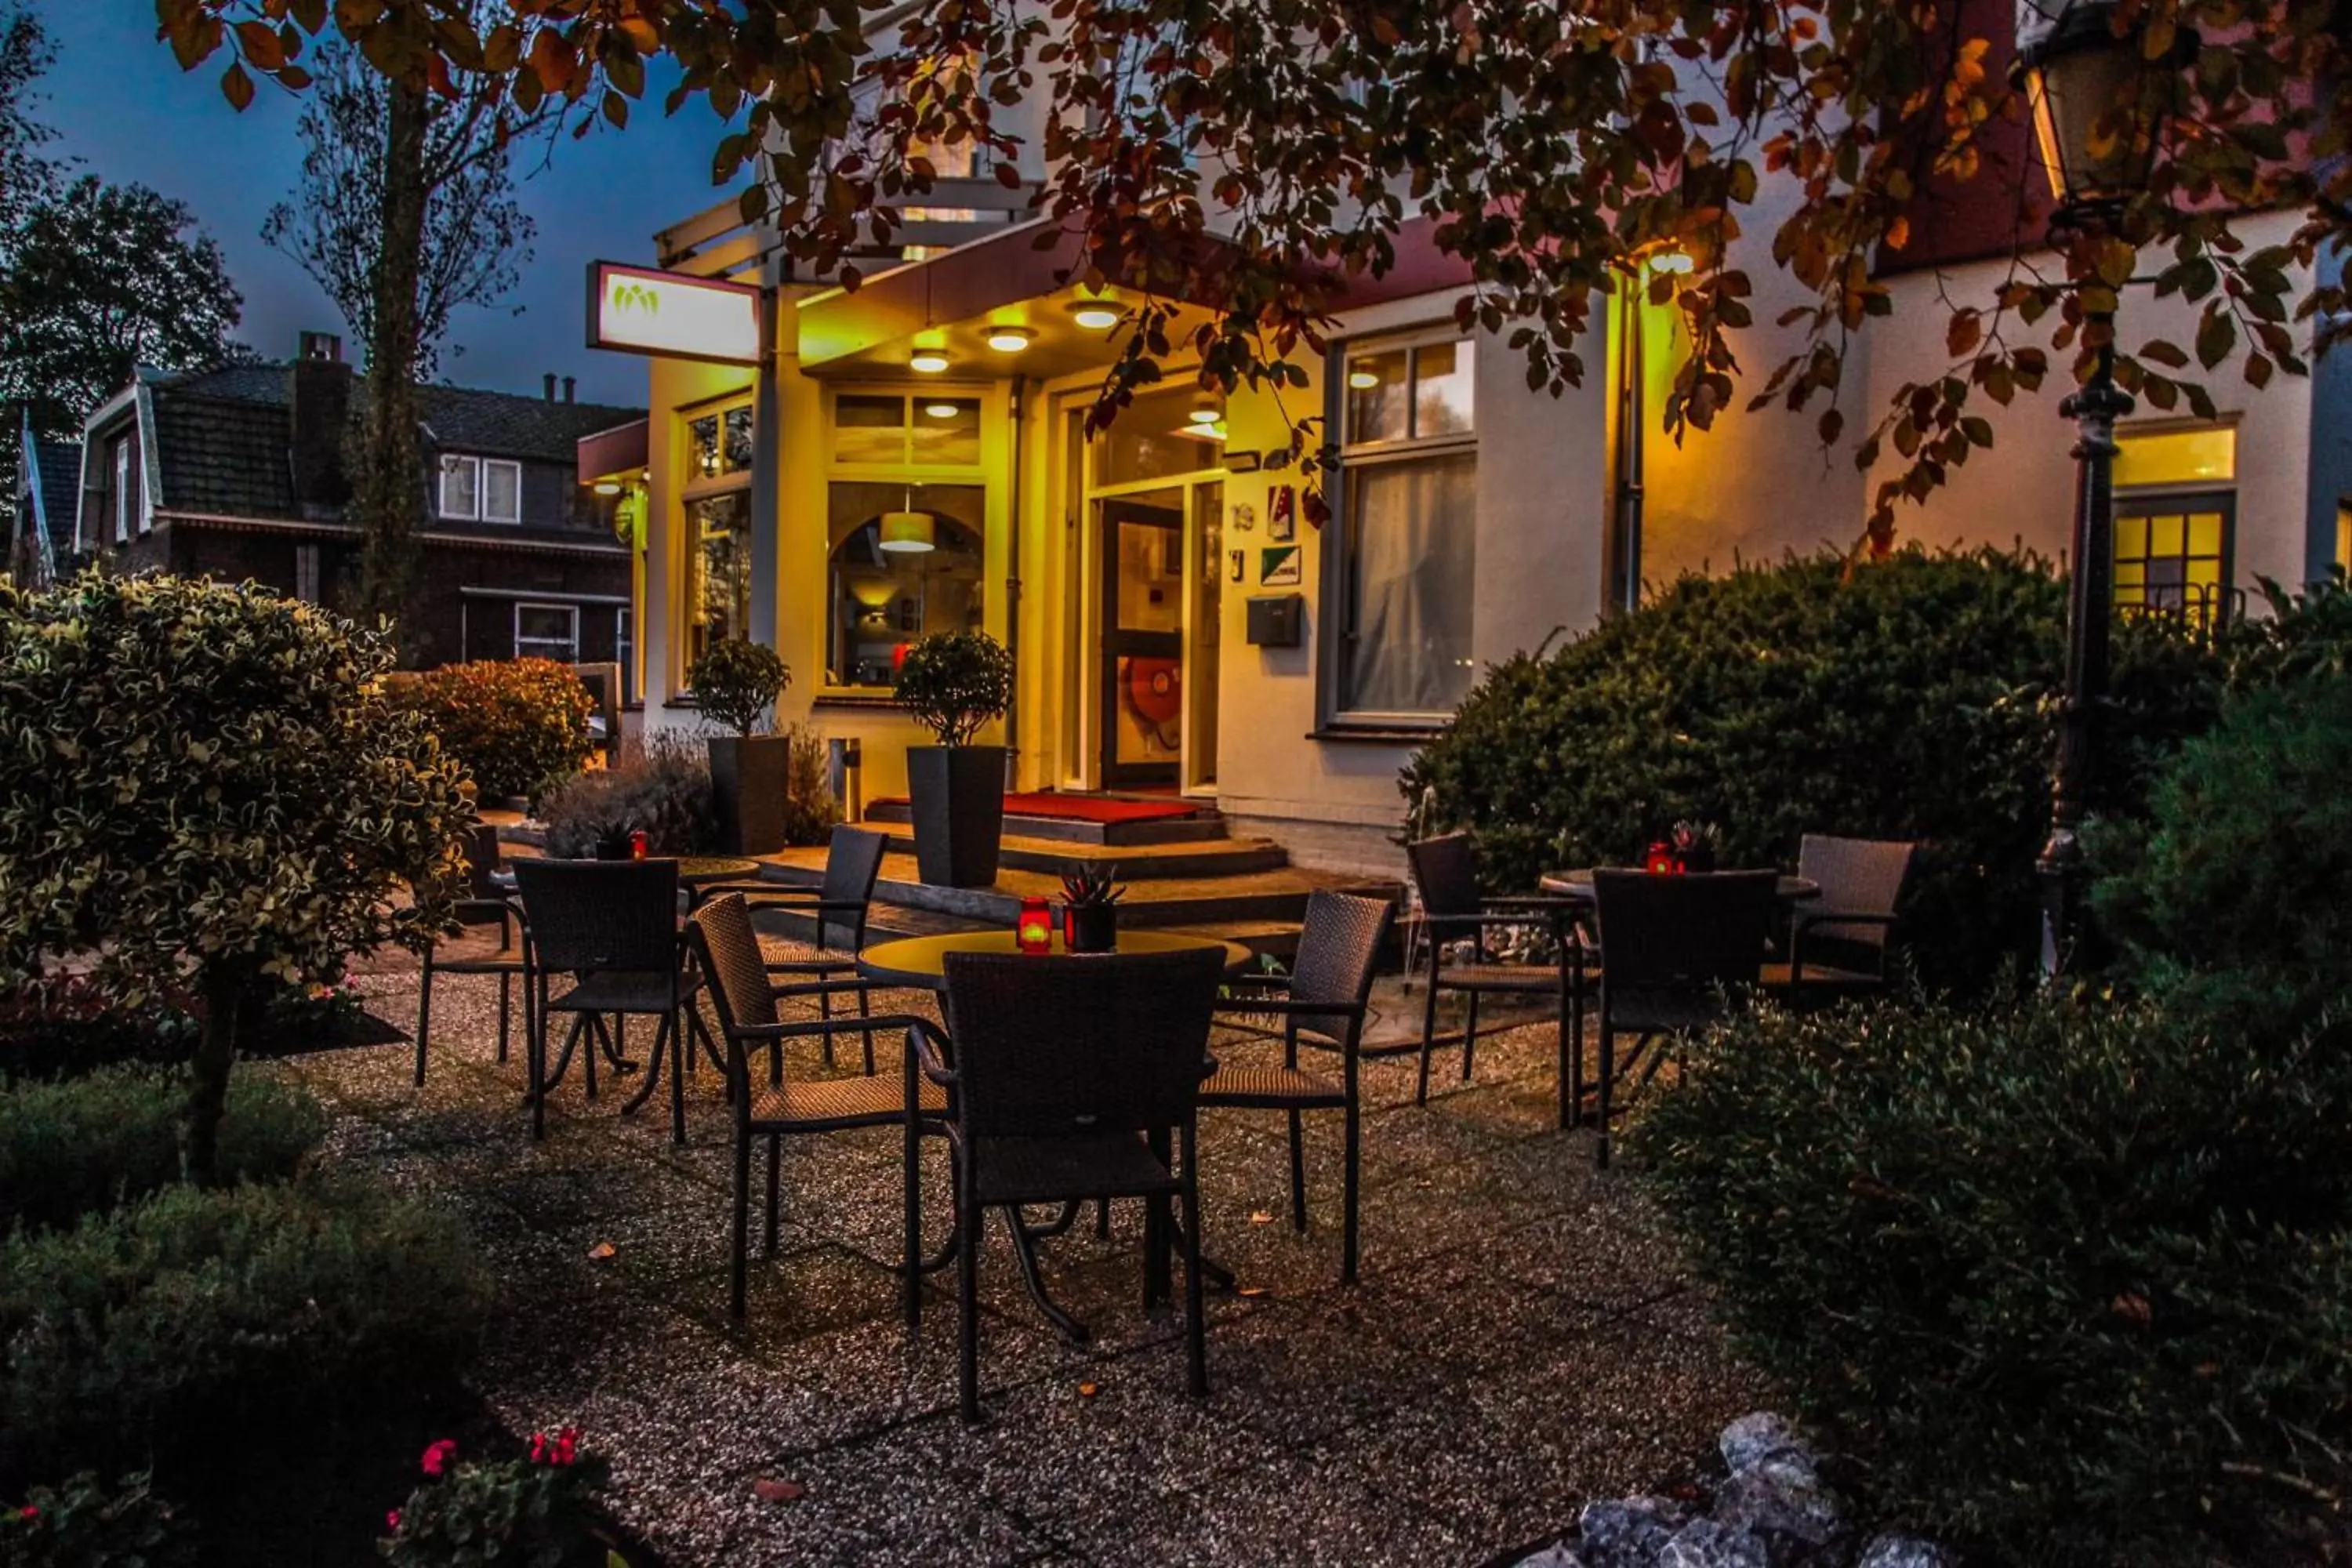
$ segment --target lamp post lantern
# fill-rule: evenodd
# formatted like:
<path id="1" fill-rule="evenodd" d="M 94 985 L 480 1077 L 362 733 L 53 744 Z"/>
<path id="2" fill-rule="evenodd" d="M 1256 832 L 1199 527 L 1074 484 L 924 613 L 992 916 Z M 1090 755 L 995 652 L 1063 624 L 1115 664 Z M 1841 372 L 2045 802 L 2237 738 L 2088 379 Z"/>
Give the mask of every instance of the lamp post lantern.
<path id="1" fill-rule="evenodd" d="M 2075 953 L 2086 871 L 2079 831 L 2095 798 L 2102 717 L 2107 705 L 2113 565 L 2113 469 L 2116 425 L 2136 404 L 2114 381 L 2113 309 L 2085 310 L 2083 328 L 2093 356 L 2089 378 L 2059 406 L 2076 425 L 2067 658 L 2053 784 L 2050 833 L 2037 862 L 2045 894 L 2041 961 L 2045 977 L 2063 974 Z M 2021 49 L 2020 60 L 2041 153 L 2056 205 L 2049 227 L 2059 239 L 2115 224 L 2134 192 L 2144 188 L 2179 88 L 2178 55 L 2148 61 L 2135 33 L 2118 36 L 2114 27 L 2115 0 L 2045 0 L 2056 9 Z"/>

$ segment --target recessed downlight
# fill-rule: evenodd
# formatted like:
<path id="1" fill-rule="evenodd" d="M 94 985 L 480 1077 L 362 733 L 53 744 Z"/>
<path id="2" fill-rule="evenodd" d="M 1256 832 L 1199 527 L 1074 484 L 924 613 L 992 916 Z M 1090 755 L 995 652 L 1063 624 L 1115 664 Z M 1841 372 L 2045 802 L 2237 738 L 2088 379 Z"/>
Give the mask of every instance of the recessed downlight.
<path id="1" fill-rule="evenodd" d="M 928 416 L 939 420 L 955 419 L 961 411 L 958 405 L 950 402 L 935 402 L 925 405 L 924 412 Z"/>
<path id="2" fill-rule="evenodd" d="M 1030 345 L 1032 335 L 1027 330 L 1016 327 L 996 327 L 990 330 L 985 341 L 990 349 L 999 353 L 1013 353 L 1021 352 Z"/>
<path id="3" fill-rule="evenodd" d="M 1357 390 L 1370 390 L 1380 386 L 1380 376 L 1369 370 L 1358 369 L 1349 373 L 1348 381 L 1349 387 Z"/>
<path id="4" fill-rule="evenodd" d="M 1075 322 L 1082 328 L 1094 331 L 1107 331 L 1118 325 L 1123 319 L 1123 314 L 1118 308 L 1106 302 L 1081 302 L 1072 308 L 1071 315 Z"/>
<path id="5" fill-rule="evenodd" d="M 941 349 L 918 349 L 911 355 L 908 362 L 911 370 L 923 374 L 940 374 L 949 370 L 950 363 L 950 356 Z"/>
<path id="6" fill-rule="evenodd" d="M 617 480 L 608 480 L 597 481 L 593 487 L 594 493 L 603 497 L 612 497 L 619 495 L 622 491 L 623 487 Z"/>

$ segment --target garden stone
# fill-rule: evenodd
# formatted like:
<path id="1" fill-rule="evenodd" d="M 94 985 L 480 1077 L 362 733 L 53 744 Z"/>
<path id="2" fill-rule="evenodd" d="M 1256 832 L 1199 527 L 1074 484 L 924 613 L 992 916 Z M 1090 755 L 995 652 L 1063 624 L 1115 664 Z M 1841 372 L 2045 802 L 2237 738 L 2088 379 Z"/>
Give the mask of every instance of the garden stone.
<path id="1" fill-rule="evenodd" d="M 1873 1539 L 1857 1560 L 1856 1568 L 1949 1568 L 1950 1561 L 1938 1546 L 1918 1538 L 1886 1533 Z"/>
<path id="2" fill-rule="evenodd" d="M 1801 1458 L 1810 1469 L 1813 1462 L 1811 1451 L 1783 1417 L 1770 1411 L 1757 1411 L 1742 1416 L 1723 1428 L 1717 1445 L 1728 1469 L 1736 1475 L 1749 1469 L 1766 1459 L 1786 1455 Z"/>
<path id="3" fill-rule="evenodd" d="M 1588 1568 L 1587 1560 L 1564 1540 L 1520 1560 L 1515 1568 Z"/>
<path id="4" fill-rule="evenodd" d="M 1638 1497 L 1625 1500 L 1588 1503 L 1580 1515 L 1580 1553 L 1589 1568 L 1655 1568 L 1665 1546 L 1685 1521 L 1685 1511 L 1670 1499 Z"/>
<path id="5" fill-rule="evenodd" d="M 1729 1477 L 1717 1490 L 1714 1510 L 1715 1519 L 1735 1527 L 1751 1531 L 1774 1542 L 1787 1542 L 1811 1548 L 1822 1547 L 1836 1537 L 1840 1531 L 1839 1507 L 1833 1495 L 1820 1479 L 1809 1457 L 1784 1453 L 1762 1460 Z"/>
<path id="6" fill-rule="evenodd" d="M 1669 1540 L 1657 1560 L 1658 1568 L 1771 1568 L 1771 1559 L 1764 1542 L 1749 1531 L 1712 1519 L 1699 1519 L 1689 1523 Z"/>

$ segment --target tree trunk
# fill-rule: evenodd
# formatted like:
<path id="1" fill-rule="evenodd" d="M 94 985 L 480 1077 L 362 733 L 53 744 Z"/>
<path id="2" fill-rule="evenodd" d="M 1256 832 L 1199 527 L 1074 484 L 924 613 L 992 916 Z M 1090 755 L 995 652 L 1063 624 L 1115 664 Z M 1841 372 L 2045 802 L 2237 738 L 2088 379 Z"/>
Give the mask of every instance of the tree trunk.
<path id="1" fill-rule="evenodd" d="M 415 573 L 415 524 L 427 485 L 419 443 L 415 374 L 418 352 L 418 293 L 427 198 L 425 151 L 429 110 L 424 88 L 394 80 L 389 83 L 377 265 L 373 279 L 373 319 L 369 347 L 367 408 L 357 433 L 352 508 L 363 537 L 359 606 L 363 620 L 389 620 L 406 659 L 421 652 L 400 626 Z"/>
<path id="2" fill-rule="evenodd" d="M 204 984 L 205 1014 L 192 1067 L 190 1091 L 182 1132 L 183 1177 L 197 1185 L 209 1187 L 216 1184 L 218 1131 L 225 1111 L 229 1079 L 236 1056 L 238 1016 L 248 987 L 234 973 L 206 973 Z"/>

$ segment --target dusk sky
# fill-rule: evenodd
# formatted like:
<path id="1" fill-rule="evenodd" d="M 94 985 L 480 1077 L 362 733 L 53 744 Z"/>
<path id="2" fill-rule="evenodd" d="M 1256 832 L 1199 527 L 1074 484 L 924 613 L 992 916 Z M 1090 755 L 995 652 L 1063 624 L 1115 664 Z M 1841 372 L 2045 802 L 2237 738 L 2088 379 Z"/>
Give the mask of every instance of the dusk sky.
<path id="1" fill-rule="evenodd" d="M 185 204 L 224 250 L 231 277 L 246 300 L 238 335 L 269 358 L 290 357 L 301 329 L 344 330 L 333 307 L 294 261 L 262 243 L 258 233 L 269 206 L 296 194 L 302 155 L 296 99 L 265 82 L 247 111 L 235 112 L 218 90 L 219 61 L 185 75 L 157 37 L 150 0 L 35 0 L 58 51 L 40 115 L 61 133 L 51 149 L 110 183 L 143 184 Z M 646 397 L 643 360 L 584 348 L 584 266 L 594 258 L 650 262 L 652 233 L 719 200 L 707 170 L 722 125 L 699 100 L 665 120 L 658 101 L 669 84 L 656 74 L 626 132 L 602 125 L 583 142 L 562 141 L 551 164 L 522 186 L 522 203 L 540 226 L 533 257 L 505 309 L 460 310 L 441 359 L 443 378 L 463 384 L 537 394 L 543 372 L 578 376 L 580 399 L 640 406 Z"/>

